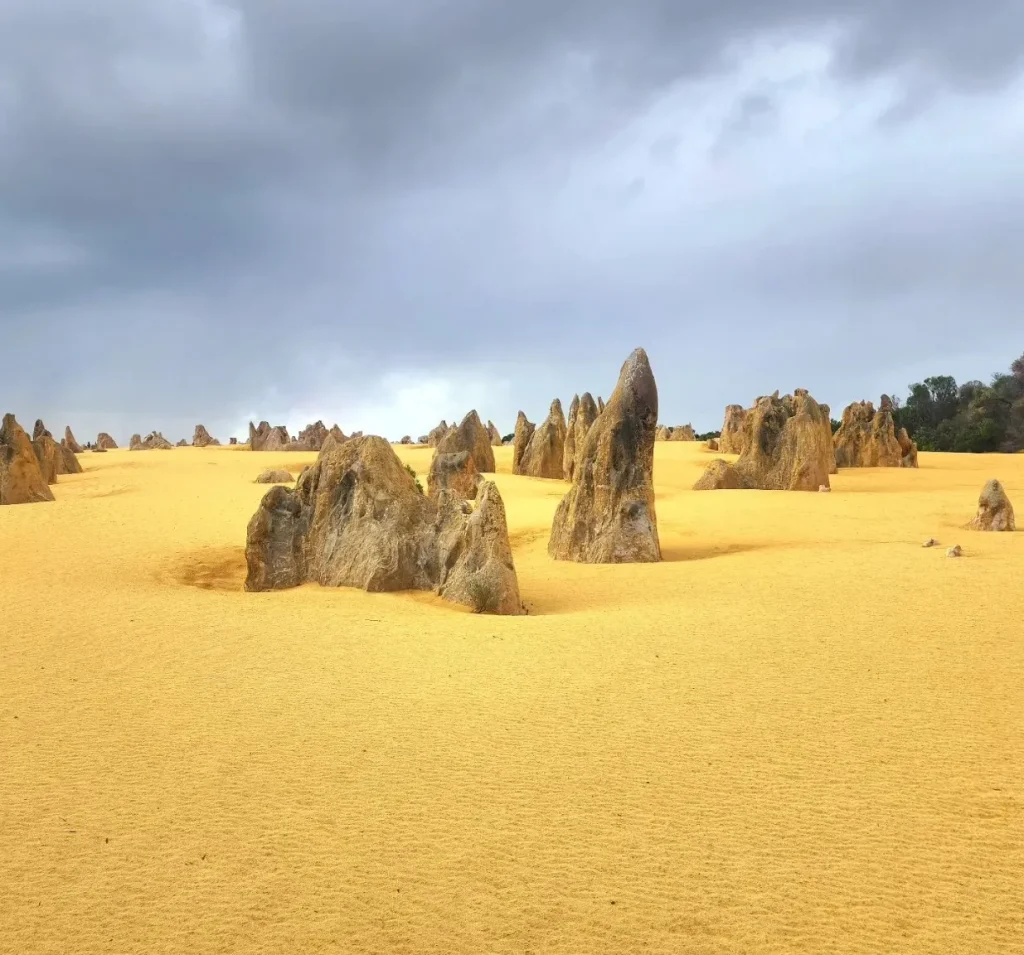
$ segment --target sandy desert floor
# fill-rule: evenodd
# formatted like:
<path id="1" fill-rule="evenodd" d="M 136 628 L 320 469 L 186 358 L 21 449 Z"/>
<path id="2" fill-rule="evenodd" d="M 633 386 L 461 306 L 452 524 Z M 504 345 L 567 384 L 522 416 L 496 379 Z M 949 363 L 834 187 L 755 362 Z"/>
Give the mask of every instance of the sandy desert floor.
<path id="1" fill-rule="evenodd" d="M 551 515 L 567 485 L 511 476 L 509 447 L 497 454 L 527 618 L 481 617 L 427 595 L 375 595 L 310 586 L 272 594 L 243 593 L 245 526 L 266 488 L 250 482 L 266 466 L 298 470 L 315 455 L 258 454 L 226 449 L 82 455 L 85 474 L 60 478 L 55 504 L 0 508 L 0 951 L 15 953 L 608 953 L 983 953 L 1024 951 L 1024 535 L 965 532 L 984 480 L 999 476 L 1024 517 L 1024 456 L 921 455 L 921 470 L 842 471 L 831 494 L 689 491 L 710 454 L 692 443 L 658 444 L 655 477 L 664 564 L 639 566 L 556 565 L 545 554 Z M 398 454 L 424 475 L 431 451 L 399 447 Z M 966 557 L 947 560 L 944 547 L 960 542 Z"/>

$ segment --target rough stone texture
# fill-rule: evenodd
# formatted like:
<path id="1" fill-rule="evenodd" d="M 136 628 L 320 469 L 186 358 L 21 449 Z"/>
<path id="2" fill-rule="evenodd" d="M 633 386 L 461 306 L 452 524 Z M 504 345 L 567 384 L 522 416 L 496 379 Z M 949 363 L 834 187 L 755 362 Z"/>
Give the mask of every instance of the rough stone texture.
<path id="1" fill-rule="evenodd" d="M 34 426 L 32 440 L 35 440 L 41 437 L 48 437 L 52 439 L 53 436 L 51 432 L 46 428 L 42 419 L 37 419 Z"/>
<path id="2" fill-rule="evenodd" d="M 203 424 L 197 424 L 194 430 L 194 435 L 192 441 L 192 446 L 200 448 L 204 448 L 213 444 L 214 440 Z"/>
<path id="3" fill-rule="evenodd" d="M 916 443 L 911 440 L 905 428 L 901 428 L 897 435 L 897 440 L 900 446 L 901 454 L 902 466 L 906 468 L 918 468 L 918 449 Z"/>
<path id="4" fill-rule="evenodd" d="M 75 453 L 67 443 L 63 440 L 58 446 L 61 458 L 61 469 L 58 473 L 67 474 L 72 474 L 83 473 L 83 468 Z"/>
<path id="5" fill-rule="evenodd" d="M 515 475 L 521 473 L 520 467 L 522 458 L 537 426 L 526 418 L 525 413 L 519 410 L 514 431 L 512 470 Z"/>
<path id="6" fill-rule="evenodd" d="M 688 424 L 674 427 L 670 430 L 669 441 L 696 441 L 696 436 L 694 430 L 691 424 Z"/>
<path id="7" fill-rule="evenodd" d="M 0 506 L 53 501 L 54 497 L 43 475 L 31 440 L 12 414 L 6 414 L 0 427 Z"/>
<path id="8" fill-rule="evenodd" d="M 179 448 L 188 447 L 190 443 L 184 438 L 175 443 L 175 447 Z"/>
<path id="9" fill-rule="evenodd" d="M 693 490 L 705 490 L 740 489 L 744 486 L 740 475 L 735 466 L 722 459 L 717 459 L 710 463 L 702 475 L 693 486 Z"/>
<path id="10" fill-rule="evenodd" d="M 433 499 L 437 500 L 444 491 L 456 498 L 463 500 L 475 500 L 477 493 L 477 486 L 481 479 L 472 454 L 467 451 L 462 451 L 445 453 L 437 450 L 432 458 L 428 479 L 428 494 Z"/>
<path id="11" fill-rule="evenodd" d="M 436 453 L 448 454 L 466 451 L 472 455 L 476 470 L 482 473 L 493 473 L 495 469 L 494 454 L 489 435 L 475 410 L 471 410 L 457 427 L 451 426 L 436 446 Z"/>
<path id="12" fill-rule="evenodd" d="M 261 421 L 258 427 L 249 422 L 249 448 L 254 451 L 283 451 L 291 439 L 285 426 L 272 426 L 266 421 Z"/>
<path id="13" fill-rule="evenodd" d="M 578 408 L 571 428 L 567 427 L 566 446 L 567 450 L 563 458 L 563 476 L 565 480 L 572 481 L 575 474 L 576 464 L 591 428 L 599 415 L 598 406 L 589 392 L 584 392 L 580 399 Z M 569 455 L 570 435 L 572 454 Z"/>
<path id="14" fill-rule="evenodd" d="M 854 402 L 844 409 L 841 426 L 833 438 L 836 464 L 840 467 L 903 467 L 906 454 L 896 433 L 891 402 L 888 396 L 882 395 L 878 412 L 871 401 Z M 916 450 L 908 458 L 916 463 Z"/>
<path id="15" fill-rule="evenodd" d="M 329 453 L 321 453 L 314 465 L 302 473 L 294 490 L 279 485 L 268 492 L 248 525 L 246 551 L 248 573 L 244 588 L 249 591 L 280 589 L 312 580 L 326 586 L 354 586 L 370 591 L 432 590 L 449 600 L 494 613 L 523 613 L 503 509 L 496 485 L 487 481 L 482 485 L 476 509 L 443 493 L 437 502 L 422 494 L 388 442 L 382 438 L 371 436 L 346 442 Z"/>
<path id="16" fill-rule="evenodd" d="M 578 415 L 580 399 L 578 394 L 574 394 L 570 403 L 570 407 L 566 422 L 566 435 L 564 443 L 562 472 L 565 479 L 570 481 L 575 462 L 575 425 Z"/>
<path id="17" fill-rule="evenodd" d="M 500 447 L 502 444 L 502 438 L 497 428 L 492 421 L 488 420 L 487 425 L 487 429 L 490 441 L 492 447 Z"/>
<path id="18" fill-rule="evenodd" d="M 518 462 L 518 469 L 513 473 L 540 478 L 562 479 L 563 475 L 566 434 L 567 427 L 560 400 L 556 398 L 551 403 L 548 416 L 534 431 Z"/>
<path id="19" fill-rule="evenodd" d="M 428 447 L 436 448 L 443 437 L 448 433 L 449 426 L 443 418 L 440 423 L 428 433 L 427 440 Z"/>
<path id="20" fill-rule="evenodd" d="M 1013 508 L 1000 481 L 991 478 L 984 486 L 979 497 L 977 514 L 969 525 L 971 529 L 996 532 L 1015 531 L 1015 517 Z"/>
<path id="21" fill-rule="evenodd" d="M 825 416 L 821 408 L 804 389 L 797 389 L 793 395 L 787 395 L 780 399 L 777 392 L 771 396 L 759 398 L 752 409 L 746 413 L 744 427 L 745 449 L 733 467 L 743 488 L 771 490 L 795 490 L 816 491 L 822 486 L 830 487 L 829 476 L 834 458 L 831 440 L 821 421 Z"/>
<path id="22" fill-rule="evenodd" d="M 671 434 L 671 429 L 663 425 L 656 427 L 655 438 L 656 441 L 668 441 Z"/>
<path id="23" fill-rule="evenodd" d="M 598 416 L 581 447 L 577 447 L 575 470 L 571 488 L 555 512 L 548 549 L 554 559 L 594 563 L 652 562 L 661 560 L 653 485 L 654 443 L 658 412 L 657 386 L 645 351 L 637 348 L 622 366 L 617 384 L 605 409 Z"/>
<path id="24" fill-rule="evenodd" d="M 722 430 L 719 439 L 719 450 L 724 453 L 737 454 L 742 454 L 746 446 L 746 440 L 744 435 L 746 418 L 748 413 L 741 405 L 733 404 L 726 407 Z"/>
<path id="25" fill-rule="evenodd" d="M 143 440 L 139 434 L 134 434 L 130 441 L 129 450 L 133 451 L 150 450 L 166 450 L 173 449 L 173 445 L 160 433 L 156 431 L 152 432 Z"/>
<path id="26" fill-rule="evenodd" d="M 64 439 L 64 443 L 70 448 L 73 453 L 78 454 L 83 452 L 83 448 L 76 440 L 69 426 L 66 426 Z"/>
<path id="27" fill-rule="evenodd" d="M 320 451 L 329 433 L 329 431 L 321 419 L 316 422 L 309 424 L 299 432 L 295 443 L 301 446 L 301 450 Z"/>
<path id="28" fill-rule="evenodd" d="M 106 451 L 118 449 L 118 446 L 114 439 L 107 433 L 102 432 L 97 435 L 96 448 Z"/>
<path id="29" fill-rule="evenodd" d="M 715 451 L 720 450 L 719 445 L 719 441 L 714 438 L 709 438 L 706 446 L 708 450 Z"/>
<path id="30" fill-rule="evenodd" d="M 598 413 L 600 414 L 604 412 L 605 408 L 605 404 L 602 397 L 599 396 L 597 400 Z"/>
<path id="31" fill-rule="evenodd" d="M 830 406 L 826 404 L 820 404 L 819 407 L 821 409 L 823 417 L 823 425 L 829 445 L 832 449 L 829 465 L 829 473 L 834 474 L 838 473 L 838 466 L 834 447 L 833 434 L 831 424 L 831 415 Z"/>
<path id="32" fill-rule="evenodd" d="M 39 465 L 40 471 L 46 483 L 50 485 L 57 483 L 58 474 L 64 473 L 64 462 L 60 447 L 53 439 L 49 432 L 44 430 L 39 437 L 33 438 L 31 444 Z"/>
<path id="33" fill-rule="evenodd" d="M 282 469 L 266 469 L 255 479 L 255 483 L 277 484 L 282 483 L 291 485 L 294 480 L 292 474 L 286 470 Z"/>

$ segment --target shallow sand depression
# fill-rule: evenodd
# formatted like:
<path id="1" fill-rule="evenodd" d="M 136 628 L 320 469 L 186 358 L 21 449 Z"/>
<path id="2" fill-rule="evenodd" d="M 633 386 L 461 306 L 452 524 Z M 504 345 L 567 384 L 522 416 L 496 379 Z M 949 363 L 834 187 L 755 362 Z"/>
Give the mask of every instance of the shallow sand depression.
<path id="1" fill-rule="evenodd" d="M 264 468 L 298 469 L 316 456 L 218 448 L 80 455 L 85 474 L 60 477 L 54 503 L 0 508 L 0 952 L 25 953 L 743 953 L 982 953 L 1024 951 L 1024 535 L 964 531 L 987 478 L 1000 478 L 1019 512 L 1024 508 L 1024 455 L 920 455 L 920 470 L 841 470 L 830 494 L 688 490 L 712 456 L 695 443 L 657 443 L 655 475 L 663 564 L 611 566 L 554 563 L 545 551 L 552 514 L 568 485 L 511 475 L 511 448 L 495 449 L 526 617 L 484 617 L 426 594 L 374 594 L 312 586 L 274 593 L 243 593 L 245 527 L 267 486 L 251 483 Z M 431 450 L 396 447 L 425 483 Z M 959 542 L 966 556 L 948 560 L 944 549 Z"/>

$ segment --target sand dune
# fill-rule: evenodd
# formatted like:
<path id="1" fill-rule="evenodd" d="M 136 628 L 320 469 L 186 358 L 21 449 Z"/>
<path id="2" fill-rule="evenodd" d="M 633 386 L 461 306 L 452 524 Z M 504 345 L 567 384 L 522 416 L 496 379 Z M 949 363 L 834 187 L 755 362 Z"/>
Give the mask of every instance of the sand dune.
<path id="1" fill-rule="evenodd" d="M 980 953 L 1024 951 L 1024 535 L 963 531 L 985 479 L 998 476 L 1024 511 L 1024 456 L 920 455 L 920 470 L 841 470 L 830 494 L 689 490 L 711 456 L 693 443 L 658 443 L 655 474 L 663 564 L 626 566 L 555 564 L 545 551 L 552 514 L 567 485 L 511 475 L 511 448 L 494 449 L 527 617 L 480 617 L 429 595 L 375 595 L 313 586 L 267 594 L 243 594 L 245 525 L 267 487 L 251 483 L 264 468 L 298 468 L 316 455 L 240 452 L 217 448 L 80 456 L 86 473 L 59 478 L 55 503 L 0 508 L 0 951 L 15 953 L 696 953 Z M 431 449 L 397 447 L 397 454 L 425 476 Z M 966 549 L 960 561 L 943 556 L 954 542 Z"/>

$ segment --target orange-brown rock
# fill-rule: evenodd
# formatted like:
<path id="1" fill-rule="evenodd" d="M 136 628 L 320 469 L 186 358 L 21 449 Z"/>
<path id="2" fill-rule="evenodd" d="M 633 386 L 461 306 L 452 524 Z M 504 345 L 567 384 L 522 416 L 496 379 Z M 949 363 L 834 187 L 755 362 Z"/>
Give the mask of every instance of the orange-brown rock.
<path id="1" fill-rule="evenodd" d="M 289 446 L 296 446 L 294 450 L 320 451 L 329 431 L 321 419 L 308 425 L 299 432 L 295 442 L 289 442 Z"/>
<path id="2" fill-rule="evenodd" d="M 210 446 L 216 443 L 203 424 L 199 424 L 195 426 L 192 446 L 202 448 Z"/>
<path id="3" fill-rule="evenodd" d="M 514 473 L 533 477 L 559 479 L 563 477 L 565 443 L 566 437 L 566 423 L 560 400 L 556 398 L 550 405 L 548 417 L 534 431 L 518 462 L 518 469 Z"/>
<path id="4" fill-rule="evenodd" d="M 686 425 L 671 427 L 668 440 L 673 441 L 696 441 L 696 436 L 694 430 L 691 424 Z"/>
<path id="5" fill-rule="evenodd" d="M 499 431 L 492 421 L 488 420 L 487 429 L 490 441 L 492 447 L 500 447 L 502 444 L 502 438 Z"/>
<path id="6" fill-rule="evenodd" d="M 656 428 L 655 437 L 655 441 L 669 441 L 671 434 L 671 430 L 668 426 L 660 425 Z"/>
<path id="7" fill-rule="evenodd" d="M 422 494 L 388 442 L 374 435 L 349 441 L 318 457 L 317 462 L 301 474 L 295 489 L 278 486 L 268 491 L 248 526 L 246 591 L 281 589 L 312 580 L 326 586 L 351 586 L 373 591 L 433 590 L 443 598 L 491 613 L 518 614 L 524 612 L 519 594 L 503 506 L 496 485 L 483 481 L 475 508 L 445 492 L 437 502 Z"/>
<path id="8" fill-rule="evenodd" d="M 737 479 L 741 488 L 772 490 L 794 490 L 817 491 L 822 487 L 830 487 L 829 476 L 834 458 L 831 442 L 822 422 L 825 416 L 821 408 L 804 389 L 798 389 L 792 394 L 779 399 L 778 394 L 760 398 L 746 414 L 744 429 L 745 449 L 731 468 L 737 476 L 725 475 L 718 461 L 709 466 L 715 470 L 697 482 L 696 489 L 734 485 Z"/>
<path id="9" fill-rule="evenodd" d="M 654 443 L 658 412 L 657 386 L 645 351 L 637 348 L 622 365 L 618 382 L 603 412 L 599 414 L 577 455 L 572 486 L 559 505 L 554 516 L 548 550 L 555 559 L 594 563 L 651 562 L 661 560 L 653 485 Z"/>
<path id="10" fill-rule="evenodd" d="M 74 474 L 83 473 L 83 469 L 74 451 L 62 440 L 57 447 L 60 457 L 60 463 L 59 474 Z"/>
<path id="11" fill-rule="evenodd" d="M 580 398 L 576 413 L 572 418 L 571 428 L 567 423 L 566 449 L 563 459 L 563 478 L 571 482 L 575 474 L 576 463 L 582 453 L 588 435 L 599 415 L 598 407 L 590 393 L 585 391 Z"/>
<path id="12" fill-rule="evenodd" d="M 250 420 L 249 427 L 249 445 L 251 451 L 282 451 L 292 441 L 285 426 L 272 426 L 264 419 L 257 428 Z"/>
<path id="13" fill-rule="evenodd" d="M 707 442 L 707 449 L 712 451 L 716 451 L 720 450 L 719 445 L 719 441 L 714 438 L 710 438 Z"/>
<path id="14" fill-rule="evenodd" d="M 294 479 L 292 475 L 289 471 L 282 469 L 266 469 L 255 479 L 255 483 L 280 484 L 291 484 Z"/>
<path id="15" fill-rule="evenodd" d="M 721 459 L 715 459 L 706 469 L 702 475 L 694 485 L 693 490 L 741 489 L 743 485 L 739 473 L 734 466 Z"/>
<path id="16" fill-rule="evenodd" d="M 48 431 L 43 430 L 39 436 L 32 439 L 32 447 L 37 459 L 41 473 L 45 482 L 49 485 L 57 483 L 57 477 L 63 470 L 63 458 L 59 447 Z"/>
<path id="17" fill-rule="evenodd" d="M 173 445 L 159 432 L 153 431 L 143 440 L 139 434 L 134 434 L 130 441 L 129 450 L 134 451 L 158 449 L 156 450 L 166 450 L 173 449 Z"/>
<path id="18" fill-rule="evenodd" d="M 436 450 L 432 458 L 428 478 L 428 494 L 433 499 L 438 499 L 442 492 L 447 492 L 460 500 L 475 500 L 477 493 L 477 486 L 482 479 L 477 469 L 473 455 L 468 451 L 446 452 Z"/>
<path id="19" fill-rule="evenodd" d="M 12 414 L 6 414 L 0 427 L 0 505 L 9 505 L 53 501 L 54 497 L 43 475 L 31 440 Z"/>
<path id="20" fill-rule="evenodd" d="M 719 450 L 724 453 L 737 454 L 742 454 L 746 446 L 746 440 L 744 434 L 746 417 L 748 413 L 741 405 L 733 404 L 726 407 L 723 425 L 719 439 Z"/>
<path id="21" fill-rule="evenodd" d="M 41 437 L 47 437 L 52 438 L 53 436 L 51 432 L 46 428 L 42 419 L 37 419 L 34 426 L 32 440 L 35 440 Z"/>
<path id="22" fill-rule="evenodd" d="M 976 530 L 1002 532 L 1015 531 L 1015 517 L 1012 505 L 1001 482 L 996 479 L 990 479 L 984 486 L 979 497 L 977 512 L 969 527 Z"/>
<path id="23" fill-rule="evenodd" d="M 902 466 L 906 468 L 918 468 L 918 449 L 916 443 L 912 441 L 906 429 L 901 427 L 897 435 L 901 451 Z"/>
<path id="24" fill-rule="evenodd" d="M 83 452 L 83 448 L 76 440 L 69 426 L 66 426 L 64 440 L 64 442 L 74 454 L 79 454 Z"/>
<path id="25" fill-rule="evenodd" d="M 888 396 L 883 395 L 877 413 L 872 401 L 853 402 L 844 409 L 840 427 L 833 437 L 836 464 L 840 467 L 903 467 L 906 455 L 896 432 L 891 401 Z M 911 454 L 911 460 L 916 460 L 916 454 Z"/>
<path id="26" fill-rule="evenodd" d="M 482 473 L 495 472 L 495 463 L 494 454 L 489 435 L 475 410 L 471 410 L 457 427 L 450 427 L 438 443 L 436 449 L 437 453 L 449 454 L 465 451 L 472 455 L 476 470 Z"/>
<path id="27" fill-rule="evenodd" d="M 443 418 L 441 422 L 430 431 L 427 437 L 427 443 L 429 447 L 436 448 L 441 440 L 449 430 L 449 426 Z"/>
<path id="28" fill-rule="evenodd" d="M 107 433 L 103 432 L 98 434 L 96 445 L 97 449 L 106 451 L 118 449 L 118 446 L 114 439 Z"/>
<path id="29" fill-rule="evenodd" d="M 526 418 L 524 412 L 519 410 L 514 431 L 513 443 L 512 468 L 514 474 L 520 474 L 521 461 L 535 430 L 536 426 Z"/>

